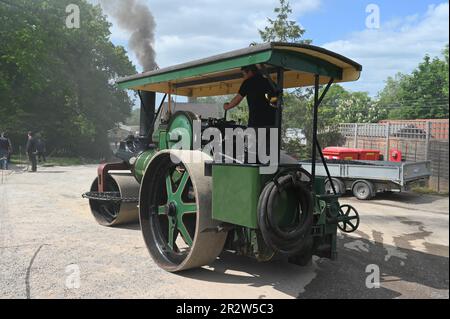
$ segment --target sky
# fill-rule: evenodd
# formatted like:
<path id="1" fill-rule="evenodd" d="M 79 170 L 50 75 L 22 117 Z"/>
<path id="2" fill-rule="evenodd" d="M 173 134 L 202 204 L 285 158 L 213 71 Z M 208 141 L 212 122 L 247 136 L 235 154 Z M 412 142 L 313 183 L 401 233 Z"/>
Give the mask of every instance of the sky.
<path id="1" fill-rule="evenodd" d="M 346 88 L 355 91 L 365 91 L 374 97 L 383 87 L 387 78 L 400 72 L 409 73 L 423 60 L 424 55 L 440 56 L 445 45 L 449 43 L 449 2 L 434 0 L 371 0 L 290 0 L 293 11 L 291 19 L 296 21 L 306 30 L 305 38 L 313 40 L 313 44 L 324 47 L 348 57 L 363 65 L 363 72 L 359 82 L 344 84 Z M 147 3 L 155 18 L 157 25 L 155 47 L 159 66 L 164 67 L 246 47 L 253 42 L 261 42 L 258 31 L 266 25 L 267 17 L 275 17 L 273 10 L 278 4 L 278 0 L 153 0 L 141 0 Z M 115 44 L 127 46 L 129 34 L 117 27 L 113 19 L 109 19 L 113 23 L 111 39 Z M 369 5 L 376 5 L 379 11 L 379 25 L 367 22 L 368 18 L 373 17 L 373 11 L 366 12 Z M 130 57 L 137 66 L 138 64 L 133 54 L 129 52 Z"/>

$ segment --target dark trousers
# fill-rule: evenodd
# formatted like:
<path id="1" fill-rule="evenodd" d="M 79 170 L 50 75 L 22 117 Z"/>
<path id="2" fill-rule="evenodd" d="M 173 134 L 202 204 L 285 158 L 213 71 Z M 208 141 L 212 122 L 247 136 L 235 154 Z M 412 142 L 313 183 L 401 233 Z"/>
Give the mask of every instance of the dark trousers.
<path id="1" fill-rule="evenodd" d="M 37 161 L 36 154 L 34 153 L 28 153 L 29 160 L 31 164 L 32 168 L 31 170 L 34 172 L 38 171 L 37 170 Z"/>
<path id="2" fill-rule="evenodd" d="M 5 157 L 0 157 L 0 170 L 6 170 L 8 169 L 8 165 L 7 158 Z"/>

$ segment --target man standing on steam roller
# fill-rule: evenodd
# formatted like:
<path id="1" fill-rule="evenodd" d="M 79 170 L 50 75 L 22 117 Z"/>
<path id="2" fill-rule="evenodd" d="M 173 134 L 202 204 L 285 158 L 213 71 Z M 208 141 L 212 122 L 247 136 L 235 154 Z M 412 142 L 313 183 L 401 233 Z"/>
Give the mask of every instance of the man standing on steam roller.
<path id="1" fill-rule="evenodd" d="M 254 128 L 265 128 L 275 127 L 276 123 L 276 115 L 277 113 L 276 108 L 272 107 L 266 95 L 270 97 L 276 95 L 268 79 L 262 76 L 258 69 L 255 65 L 253 65 L 244 67 L 241 69 L 244 79 L 238 94 L 233 98 L 231 102 L 224 104 L 224 110 L 227 111 L 234 108 L 240 104 L 246 96 L 249 109 L 249 119 L 248 126 Z"/>

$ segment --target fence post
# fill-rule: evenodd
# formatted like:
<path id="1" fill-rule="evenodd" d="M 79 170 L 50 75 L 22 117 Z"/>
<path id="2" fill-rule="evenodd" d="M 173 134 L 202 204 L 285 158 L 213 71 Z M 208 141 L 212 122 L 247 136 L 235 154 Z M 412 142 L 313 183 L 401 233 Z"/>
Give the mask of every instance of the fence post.
<path id="1" fill-rule="evenodd" d="M 441 143 L 439 143 L 439 148 L 438 155 L 439 153 L 438 160 L 438 165 L 437 188 L 438 194 L 440 191 L 440 182 L 441 166 Z"/>
<path id="2" fill-rule="evenodd" d="M 358 140 L 358 123 L 355 123 L 354 129 L 355 127 L 354 138 L 354 148 L 355 148 L 359 147 L 357 146 Z"/>
<path id="3" fill-rule="evenodd" d="M 390 122 L 389 122 L 387 123 L 386 124 L 386 128 L 385 132 L 386 138 L 386 148 L 385 161 L 387 161 L 389 160 L 390 146 Z"/>
<path id="4" fill-rule="evenodd" d="M 426 137 L 425 154 L 425 160 L 429 160 L 429 154 L 430 144 L 432 128 L 432 123 L 429 121 L 427 121 L 426 126 Z"/>

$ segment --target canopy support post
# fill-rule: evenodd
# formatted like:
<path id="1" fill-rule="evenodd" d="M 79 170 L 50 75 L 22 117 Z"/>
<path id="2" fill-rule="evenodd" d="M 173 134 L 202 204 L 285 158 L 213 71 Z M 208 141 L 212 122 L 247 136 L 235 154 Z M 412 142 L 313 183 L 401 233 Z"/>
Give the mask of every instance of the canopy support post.
<path id="1" fill-rule="evenodd" d="M 336 195 L 335 187 L 331 179 L 330 173 L 321 149 L 320 148 L 320 144 L 318 140 L 318 113 L 319 107 L 323 101 L 331 86 L 334 82 L 334 78 L 331 78 L 322 94 L 321 94 L 319 98 L 320 80 L 320 75 L 316 74 L 315 76 L 314 97 L 313 118 L 312 157 L 312 168 L 311 172 L 314 184 L 316 177 L 316 165 L 317 151 L 318 149 L 322 161 L 326 171 L 333 190 Z"/>
<path id="2" fill-rule="evenodd" d="M 333 181 L 325 158 L 319 141 L 317 139 L 316 144 L 317 148 L 323 164 L 326 171 L 327 176 L 332 189 L 334 194 L 337 195 L 337 192 Z"/>
<path id="3" fill-rule="evenodd" d="M 278 130 L 278 163 L 280 163 L 281 157 L 282 132 L 282 119 L 283 107 L 284 101 L 283 101 L 284 79 L 284 72 L 283 68 L 279 67 L 277 70 L 277 87 L 278 91 L 277 102 L 277 109 L 276 126 Z"/>

